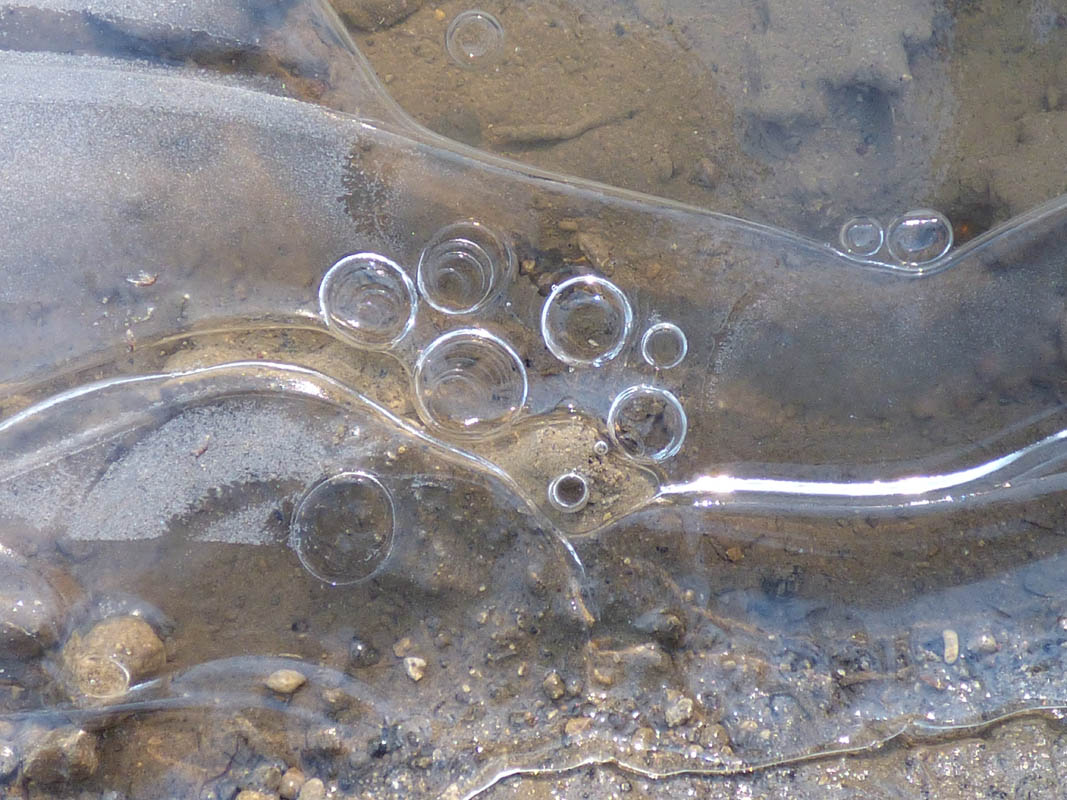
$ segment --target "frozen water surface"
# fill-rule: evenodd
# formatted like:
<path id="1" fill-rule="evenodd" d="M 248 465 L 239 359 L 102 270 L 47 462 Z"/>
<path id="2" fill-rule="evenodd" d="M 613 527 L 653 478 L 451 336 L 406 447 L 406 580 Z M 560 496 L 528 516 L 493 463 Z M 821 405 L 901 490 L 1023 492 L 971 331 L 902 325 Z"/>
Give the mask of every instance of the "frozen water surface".
<path id="1" fill-rule="evenodd" d="M 239 790 L 279 792 L 290 768 L 353 797 L 475 797 L 507 778 L 609 763 L 638 776 L 736 775 L 838 755 L 981 735 L 1005 720 L 1032 714 L 1055 722 L 1066 708 L 1063 538 L 1067 413 L 1063 401 L 1067 211 L 1062 200 L 1032 195 L 1028 209 L 976 236 L 927 205 L 923 188 L 895 209 L 864 205 L 854 189 L 836 221 L 752 206 L 749 220 L 545 170 L 537 150 L 600 128 L 532 123 L 497 140 L 533 147 L 530 165 L 442 138 L 399 111 L 328 7 L 223 3 L 7 3 L 0 7 L 0 220 L 0 330 L 0 738 L 15 765 L 0 775 L 8 794 L 232 798 Z M 814 126 L 798 148 L 810 153 L 833 143 L 823 126 L 845 91 L 874 119 L 880 105 L 929 114 L 909 69 L 950 70 L 924 61 L 953 9 L 899 3 L 876 26 L 849 4 L 824 3 L 816 40 L 848 23 L 884 56 L 861 70 L 862 52 L 816 68 L 780 44 L 798 24 L 784 4 L 760 4 L 751 41 L 722 79 L 749 136 Z M 455 75 L 510 74 L 528 23 L 492 8 L 454 17 L 412 4 L 411 26 L 443 24 L 434 59 L 468 57 Z M 777 176 L 787 183 L 799 163 L 783 156 Z M 454 42 L 455 20 L 482 26 Z"/>

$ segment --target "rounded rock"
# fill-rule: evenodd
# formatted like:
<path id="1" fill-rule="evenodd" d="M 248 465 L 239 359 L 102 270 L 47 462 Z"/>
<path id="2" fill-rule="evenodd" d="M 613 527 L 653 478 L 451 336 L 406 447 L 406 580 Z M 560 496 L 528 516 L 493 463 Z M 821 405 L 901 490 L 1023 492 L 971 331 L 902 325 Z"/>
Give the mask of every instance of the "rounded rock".
<path id="1" fill-rule="evenodd" d="M 282 800 L 296 800 L 302 788 L 307 780 L 303 772 L 297 768 L 289 768 L 282 776 L 278 791 Z"/>
<path id="2" fill-rule="evenodd" d="M 84 637 L 74 633 L 63 648 L 63 659 L 73 684 L 80 693 L 87 697 L 104 698 L 123 694 L 129 687 L 155 675 L 166 665 L 166 654 L 164 645 L 150 625 L 140 617 L 129 615 L 104 620 L 94 625 Z"/>
<path id="3" fill-rule="evenodd" d="M 65 727 L 46 732 L 28 748 L 23 767 L 23 774 L 28 781 L 40 784 L 54 784 L 84 781 L 91 777 L 97 770 L 99 763 L 96 737 L 81 728 Z"/>
<path id="4" fill-rule="evenodd" d="M 312 778 L 304 783 L 298 795 L 298 800 L 325 800 L 326 794 L 325 786 L 322 780 L 317 778 Z"/>
<path id="5" fill-rule="evenodd" d="M 290 695 L 294 693 L 304 685 L 307 681 L 306 675 L 294 669 L 285 668 L 274 671 L 267 678 L 265 682 L 266 686 L 271 690 L 279 694 L 286 695 Z"/>
<path id="6" fill-rule="evenodd" d="M 22 559 L 4 548 L 0 548 L 0 659 L 23 660 L 37 656 L 56 643 L 64 610 L 60 597 L 48 582 L 25 564 Z"/>

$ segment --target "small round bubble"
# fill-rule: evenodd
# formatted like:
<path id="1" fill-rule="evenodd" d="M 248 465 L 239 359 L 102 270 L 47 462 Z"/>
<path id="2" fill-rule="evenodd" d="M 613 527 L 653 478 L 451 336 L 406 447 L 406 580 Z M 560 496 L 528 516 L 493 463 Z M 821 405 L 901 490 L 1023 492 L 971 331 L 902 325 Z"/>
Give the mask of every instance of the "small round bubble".
<path id="1" fill-rule="evenodd" d="M 471 328 L 451 331 L 439 337 L 424 350 L 416 362 L 414 373 L 414 393 L 418 412 L 427 424 L 459 437 L 479 437 L 495 431 L 507 425 L 520 414 L 526 402 L 528 386 L 526 369 L 522 361 L 509 344 L 493 334 L 481 329 Z"/>
<path id="2" fill-rule="evenodd" d="M 586 479 L 577 472 L 569 472 L 558 476 L 549 483 L 547 492 L 550 505 L 562 513 L 577 513 L 585 507 L 589 499 L 589 488 Z"/>
<path id="3" fill-rule="evenodd" d="M 568 279 L 554 288 L 543 305 L 541 316 L 541 333 L 547 348 L 559 360 L 567 364 L 597 367 L 613 359 L 622 351 L 633 327 L 633 313 L 631 305 L 625 294 L 611 282 L 598 276 L 584 275 Z"/>
<path id="4" fill-rule="evenodd" d="M 603 456 L 609 452 L 610 446 L 607 441 L 602 440 L 598 440 L 594 443 L 593 447 L 594 455 Z"/>
<path id="5" fill-rule="evenodd" d="M 953 243 L 953 231 L 948 219 L 937 211 L 922 209 L 909 212 L 893 220 L 888 227 L 886 233 L 886 245 L 891 256 L 902 265 L 913 266 L 921 266 L 937 260 L 949 251 Z"/>
<path id="6" fill-rule="evenodd" d="M 320 313 L 329 328 L 356 346 L 368 349 L 388 349 L 404 338 L 414 325 L 417 306 L 417 299 L 414 283 L 401 267 L 386 257 L 373 253 L 360 253 L 345 257 L 332 266 L 323 278 L 319 290 Z"/>
<path id="7" fill-rule="evenodd" d="M 500 22 L 491 14 L 483 10 L 471 9 L 458 14 L 452 21 L 447 30 L 445 40 L 446 50 L 455 62 L 467 68 L 482 68 L 496 62 L 502 54 L 505 36 L 504 29 Z"/>
<path id="8" fill-rule="evenodd" d="M 394 508 L 392 496 L 376 477 L 364 472 L 344 472 L 321 481 L 309 490 L 295 510 L 290 529 L 290 543 L 305 568 L 318 579 L 333 585 L 348 585 L 368 580 L 380 570 L 390 554 L 394 538 Z"/>
<path id="9" fill-rule="evenodd" d="M 687 338 L 684 333 L 677 325 L 667 322 L 662 322 L 650 326 L 643 335 L 641 341 L 641 353 L 644 360 L 651 366 L 661 369 L 670 369 L 680 364 L 684 359 L 688 350 Z"/>
<path id="10" fill-rule="evenodd" d="M 609 434 L 615 444 L 633 460 L 647 463 L 663 461 L 676 455 L 683 444 L 687 431 L 687 417 L 679 400 L 670 392 L 661 388 L 637 384 L 626 389 L 615 398 L 608 413 L 607 425 Z"/>
<path id="11" fill-rule="evenodd" d="M 863 257 L 869 257 L 877 254 L 882 247 L 885 239 L 885 232 L 882 225 L 878 220 L 868 216 L 857 216 L 845 222 L 840 231 L 839 237 L 842 248 L 851 255 Z"/>
<path id="12" fill-rule="evenodd" d="M 438 231 L 425 246 L 420 256 L 417 272 L 417 284 L 420 292 L 430 306 L 444 314 L 457 315 L 473 313 L 481 308 L 495 296 L 515 271 L 515 253 L 506 240 L 479 222 L 468 220 L 447 226 Z"/>

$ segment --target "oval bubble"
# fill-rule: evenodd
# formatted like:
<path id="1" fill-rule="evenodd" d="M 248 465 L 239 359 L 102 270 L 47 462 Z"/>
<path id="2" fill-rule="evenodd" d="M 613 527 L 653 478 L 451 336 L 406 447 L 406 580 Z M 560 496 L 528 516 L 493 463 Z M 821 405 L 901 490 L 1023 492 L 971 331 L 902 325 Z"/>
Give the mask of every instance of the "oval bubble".
<path id="1" fill-rule="evenodd" d="M 660 369 L 670 369 L 681 363 L 687 354 L 688 346 L 687 338 L 684 333 L 677 325 L 667 322 L 662 322 L 650 326 L 643 335 L 641 341 L 641 354 L 647 364 Z"/>
<path id="2" fill-rule="evenodd" d="M 329 328 L 360 348 L 382 350 L 392 347 L 406 336 L 414 325 L 417 306 L 417 298 L 413 282 L 400 266 L 386 257 L 373 253 L 358 253 L 341 258 L 324 276 L 319 289 L 320 313 Z"/>
<path id="3" fill-rule="evenodd" d="M 844 223 L 840 231 L 839 237 L 840 243 L 845 252 L 855 256 L 868 257 L 877 254 L 882 247 L 885 240 L 885 232 L 883 226 L 877 219 L 867 216 L 857 216 Z"/>
<path id="4" fill-rule="evenodd" d="M 509 243 L 490 229 L 476 221 L 470 220 L 452 224 L 438 231 L 424 248 L 420 256 L 417 274 L 418 289 L 429 305 L 442 313 L 454 315 L 471 313 L 481 308 L 494 297 L 515 271 L 515 254 Z"/>
<path id="5" fill-rule="evenodd" d="M 456 63 L 466 68 L 483 68 L 496 62 L 502 54 L 505 36 L 503 26 L 492 14 L 481 10 L 471 9 L 458 14 L 449 25 L 445 38 L 446 50 Z"/>
<path id="6" fill-rule="evenodd" d="M 528 386 L 526 369 L 518 354 L 502 339 L 482 329 L 468 328 L 451 331 L 439 337 L 420 354 L 414 369 L 414 392 L 418 412 L 426 423 L 456 436 L 471 437 L 483 436 L 504 427 L 519 415 L 526 402 Z"/>
<path id="7" fill-rule="evenodd" d="M 558 476 L 549 483 L 547 493 L 550 505 L 562 513 L 577 513 L 585 507 L 589 498 L 589 488 L 586 479 L 578 473 L 572 471 Z"/>
<path id="8" fill-rule="evenodd" d="M 598 276 L 583 275 L 571 278 L 554 287 L 542 307 L 541 330 L 545 344 L 553 355 L 562 362 L 574 365 L 601 366 L 617 356 L 625 345 L 633 326 L 633 312 L 629 301 L 623 292 L 611 282 Z"/>
<path id="9" fill-rule="evenodd" d="M 935 261 L 947 253 L 953 244 L 953 231 L 948 219 L 937 211 L 921 209 L 902 214 L 891 222 L 886 232 L 886 244 L 891 256 L 902 265 L 919 266 Z"/>
<path id="10" fill-rule="evenodd" d="M 306 569 L 317 578 L 332 585 L 348 585 L 368 580 L 380 570 L 390 555 L 394 539 L 395 513 L 392 496 L 376 477 L 364 472 L 344 472 L 323 480 L 310 489 L 295 509 L 290 529 L 290 543 Z"/>
<path id="11" fill-rule="evenodd" d="M 626 389 L 615 398 L 608 413 L 607 424 L 609 435 L 615 444 L 634 460 L 647 463 L 663 461 L 677 454 L 681 447 L 687 433 L 687 417 L 678 399 L 670 392 L 664 389 L 645 385 L 635 385 Z"/>

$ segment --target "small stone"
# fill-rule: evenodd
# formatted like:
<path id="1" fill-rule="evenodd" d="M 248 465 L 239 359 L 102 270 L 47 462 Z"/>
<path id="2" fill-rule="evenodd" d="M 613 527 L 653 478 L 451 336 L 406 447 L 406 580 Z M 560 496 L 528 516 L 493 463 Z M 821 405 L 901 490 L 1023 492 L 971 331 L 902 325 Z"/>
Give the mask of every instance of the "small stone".
<path id="1" fill-rule="evenodd" d="M 726 558 L 735 564 L 743 560 L 744 556 L 743 550 L 737 546 L 732 546 L 725 551 Z"/>
<path id="2" fill-rule="evenodd" d="M 610 687 L 614 685 L 616 681 L 616 678 L 613 672 L 599 667 L 594 667 L 592 671 L 592 676 L 595 682 L 605 687 Z"/>
<path id="3" fill-rule="evenodd" d="M 669 154 L 662 151 L 655 151 L 652 156 L 652 166 L 657 180 L 662 183 L 669 181 L 674 176 L 674 164 Z"/>
<path id="4" fill-rule="evenodd" d="M 376 665 L 380 660 L 380 653 L 373 645 L 357 636 L 352 639 L 349 646 L 349 662 L 351 666 L 358 668 L 364 668 Z"/>
<path id="5" fill-rule="evenodd" d="M 948 664 L 953 664 L 958 660 L 959 654 L 959 640 L 957 632 L 951 629 L 946 629 L 942 631 L 944 651 L 944 661 Z"/>
<path id="6" fill-rule="evenodd" d="M 306 675 L 294 669 L 279 669 L 270 674 L 266 680 L 266 686 L 273 691 L 280 694 L 291 695 L 304 685 L 307 681 Z"/>
<path id="7" fill-rule="evenodd" d="M 571 219 L 562 219 L 558 221 L 557 226 L 560 231 L 569 232 L 575 232 L 579 230 L 579 224 L 577 220 Z"/>
<path id="8" fill-rule="evenodd" d="M 631 738 L 631 747 L 636 751 L 640 752 L 650 750 L 653 746 L 656 740 L 656 732 L 651 728 L 646 726 L 637 729 Z"/>
<path id="9" fill-rule="evenodd" d="M 663 609 L 656 609 L 643 614 L 634 621 L 634 627 L 638 630 L 651 635 L 655 640 L 668 649 L 677 649 L 682 643 L 686 634 L 686 626 L 684 621 L 678 613 Z"/>
<path id="10" fill-rule="evenodd" d="M 566 691 L 566 687 L 564 682 L 559 673 L 553 670 L 545 677 L 542 685 L 544 692 L 549 699 L 555 701 L 563 697 Z"/>
<path id="11" fill-rule="evenodd" d="M 235 800 L 277 800 L 276 795 L 266 793 L 251 789 L 246 789 L 239 792 L 236 796 Z"/>
<path id="12" fill-rule="evenodd" d="M 281 781 L 282 772 L 280 767 L 275 763 L 266 762 L 259 765 L 253 770 L 247 788 L 254 789 L 269 793 L 277 792 Z"/>
<path id="13" fill-rule="evenodd" d="M 23 767 L 23 774 L 27 780 L 41 784 L 53 784 L 86 780 L 94 774 L 99 764 L 96 737 L 82 729 L 67 727 L 46 732 L 27 751 Z"/>
<path id="14" fill-rule="evenodd" d="M 135 685 L 159 673 L 166 664 L 166 648 L 150 624 L 139 616 L 124 615 L 106 619 L 93 626 L 83 637 L 73 633 L 63 650 L 63 660 L 73 684 L 83 696 L 93 698 L 109 698 L 123 694 L 131 685 Z"/>
<path id="15" fill-rule="evenodd" d="M 13 746 L 7 743 L 0 745 L 0 783 L 6 782 L 14 776 L 19 764 L 19 760 L 18 755 Z"/>
<path id="16" fill-rule="evenodd" d="M 297 768 L 289 768 L 282 776 L 279 786 L 279 794 L 282 800 L 296 800 L 299 794 L 301 789 L 307 780 L 303 772 Z"/>
<path id="17" fill-rule="evenodd" d="M 414 656 L 404 657 L 404 668 L 409 678 L 413 681 L 418 682 L 424 677 L 427 663 L 424 659 Z"/>
<path id="18" fill-rule="evenodd" d="M 325 800 L 326 795 L 325 786 L 322 780 L 317 778 L 312 778 L 303 784 L 297 797 L 300 800 Z"/>
<path id="19" fill-rule="evenodd" d="M 377 31 L 391 27 L 409 16 L 421 7 L 423 0 L 331 0 L 331 4 L 349 27 L 365 31 Z"/>
<path id="20" fill-rule="evenodd" d="M 665 716 L 668 727 L 674 728 L 685 724 L 690 721 L 694 708 L 694 703 L 692 699 L 675 692 L 668 692 L 668 700 L 669 704 L 665 711 Z"/>
<path id="21" fill-rule="evenodd" d="M 612 256 L 612 247 L 608 240 L 597 234 L 589 232 L 582 232 L 577 235 L 577 243 L 582 253 L 591 265 L 607 277 L 611 277 L 615 270 L 615 261 Z"/>
<path id="22" fill-rule="evenodd" d="M 436 21 L 440 22 L 445 20 L 447 16 L 444 10 L 440 8 L 435 8 L 433 13 Z"/>
<path id="23" fill-rule="evenodd" d="M 1046 88 L 1045 99 L 1047 110 L 1052 111 L 1056 110 L 1060 107 L 1062 100 L 1062 94 L 1059 88 L 1055 85 L 1050 85 Z"/>
<path id="24" fill-rule="evenodd" d="M 413 645 L 412 641 L 409 637 L 405 637 L 395 642 L 392 648 L 394 655 L 398 658 L 403 658 L 409 653 Z"/>
<path id="25" fill-rule="evenodd" d="M 987 655 L 998 651 L 999 646 L 994 636 L 987 632 L 983 632 L 973 637 L 968 643 L 968 649 L 974 652 Z"/>
<path id="26" fill-rule="evenodd" d="M 589 729 L 594 721 L 588 717 L 575 717 L 567 720 L 564 726 L 564 734 L 569 737 L 574 737 L 579 735 Z"/>
<path id="27" fill-rule="evenodd" d="M 707 189 L 714 189 L 718 183 L 720 178 L 720 170 L 717 164 L 710 159 L 705 157 L 700 159 L 695 166 L 692 171 L 689 178 L 689 182 Z"/>
<path id="28" fill-rule="evenodd" d="M 60 597 L 48 582 L 29 567 L 24 560 L 5 548 L 0 548 L 0 659 L 21 660 L 37 656 L 56 642 L 64 610 Z"/>

